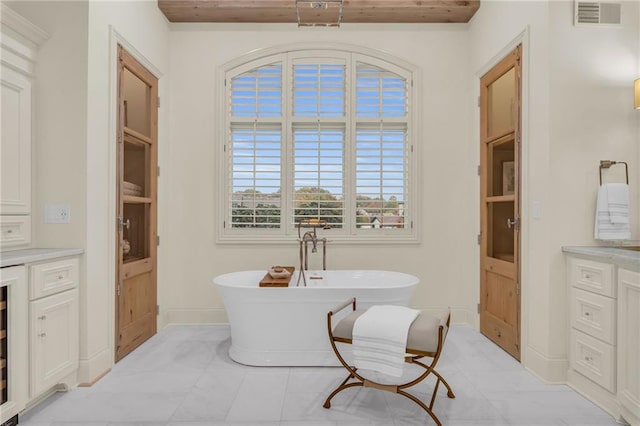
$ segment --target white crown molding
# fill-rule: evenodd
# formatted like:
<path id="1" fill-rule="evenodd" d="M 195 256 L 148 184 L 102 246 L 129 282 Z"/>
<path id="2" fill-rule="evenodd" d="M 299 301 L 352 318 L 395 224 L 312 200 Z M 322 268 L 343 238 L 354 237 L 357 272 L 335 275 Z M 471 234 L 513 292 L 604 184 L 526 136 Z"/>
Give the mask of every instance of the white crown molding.
<path id="1" fill-rule="evenodd" d="M 21 36 L 33 44 L 36 48 L 40 46 L 49 38 L 49 34 L 44 31 L 4 4 L 0 4 L 0 24 L 1 24 L 3 34 L 8 27 L 14 32 Z"/>

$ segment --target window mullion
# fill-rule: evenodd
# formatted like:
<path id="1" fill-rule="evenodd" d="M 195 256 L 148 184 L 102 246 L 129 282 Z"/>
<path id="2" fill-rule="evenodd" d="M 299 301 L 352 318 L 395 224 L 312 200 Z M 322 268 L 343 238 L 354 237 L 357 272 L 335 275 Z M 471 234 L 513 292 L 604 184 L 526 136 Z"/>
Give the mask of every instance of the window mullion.
<path id="1" fill-rule="evenodd" d="M 283 64 L 282 87 L 282 98 L 283 102 L 282 115 L 282 128 L 283 136 L 281 149 L 282 149 L 281 195 L 282 196 L 281 213 L 281 230 L 284 235 L 291 235 L 293 226 L 291 212 L 292 206 L 293 180 L 292 159 L 293 155 L 292 126 L 292 92 L 291 88 L 293 84 L 291 68 L 291 64 L 288 53 Z"/>

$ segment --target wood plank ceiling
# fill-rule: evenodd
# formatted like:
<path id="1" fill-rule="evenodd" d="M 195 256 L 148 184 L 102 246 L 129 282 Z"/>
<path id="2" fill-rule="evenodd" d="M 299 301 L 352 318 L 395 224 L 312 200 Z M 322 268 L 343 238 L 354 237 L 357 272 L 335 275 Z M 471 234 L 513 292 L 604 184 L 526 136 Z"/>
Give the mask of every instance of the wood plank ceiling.
<path id="1" fill-rule="evenodd" d="M 342 23 L 467 23 L 480 7 L 480 0 L 343 0 Z M 158 0 L 159 8 L 171 22 L 212 22 L 243 23 L 297 23 L 296 0 Z M 306 6 L 310 7 L 321 2 L 310 0 Z"/>

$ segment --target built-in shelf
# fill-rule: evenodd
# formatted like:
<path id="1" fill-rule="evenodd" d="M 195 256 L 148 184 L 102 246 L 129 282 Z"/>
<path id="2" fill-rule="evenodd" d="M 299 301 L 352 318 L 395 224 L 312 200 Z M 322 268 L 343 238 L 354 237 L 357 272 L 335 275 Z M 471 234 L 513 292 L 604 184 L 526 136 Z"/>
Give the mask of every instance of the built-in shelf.
<path id="1" fill-rule="evenodd" d="M 148 197 L 140 197 L 136 196 L 124 195 L 123 197 L 123 201 L 124 203 L 137 204 L 150 204 L 152 201 L 152 199 Z"/>
<path id="2" fill-rule="evenodd" d="M 0 301 L 0 311 L 4 311 L 6 308 L 6 301 Z"/>
<path id="3" fill-rule="evenodd" d="M 0 369 L 4 369 L 6 366 L 6 359 L 2 358 L 4 359 L 0 359 Z"/>
<path id="4" fill-rule="evenodd" d="M 135 143 L 140 144 L 140 142 L 141 141 L 147 144 L 152 144 L 152 142 L 151 138 L 147 136 L 128 127 L 124 126 L 124 131 L 125 135 L 131 136 L 136 139 L 140 140 L 137 141 L 128 139 L 127 142 L 130 143 Z"/>
<path id="5" fill-rule="evenodd" d="M 4 330 L 0 330 L 0 340 L 5 339 L 6 337 L 6 331 Z"/>
<path id="6" fill-rule="evenodd" d="M 515 195 L 501 195 L 499 196 L 494 196 L 486 197 L 487 202 L 506 202 L 515 201 Z"/>

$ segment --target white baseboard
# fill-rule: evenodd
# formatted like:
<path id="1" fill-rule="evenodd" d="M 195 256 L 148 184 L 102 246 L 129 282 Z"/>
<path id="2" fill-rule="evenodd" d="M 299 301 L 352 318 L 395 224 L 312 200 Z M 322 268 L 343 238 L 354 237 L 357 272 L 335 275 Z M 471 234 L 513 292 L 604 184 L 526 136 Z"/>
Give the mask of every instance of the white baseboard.
<path id="1" fill-rule="evenodd" d="M 226 312 L 223 308 L 214 308 L 212 309 L 168 309 L 166 312 L 166 325 L 177 324 L 227 324 L 229 321 Z"/>
<path id="2" fill-rule="evenodd" d="M 530 346 L 526 346 L 522 359 L 524 367 L 546 383 L 551 384 L 565 384 L 567 381 L 567 372 L 569 368 L 568 358 L 550 358 L 546 356 Z"/>
<path id="3" fill-rule="evenodd" d="M 114 363 L 114 356 L 113 351 L 108 348 L 106 348 L 87 358 L 83 357 L 80 358 L 78 374 L 78 383 L 92 383 L 112 367 Z"/>
<path id="4" fill-rule="evenodd" d="M 616 420 L 620 420 L 621 412 L 621 404 L 617 401 L 616 396 L 575 371 L 568 371 L 568 385 L 577 392 L 594 403 L 614 417 Z"/>

